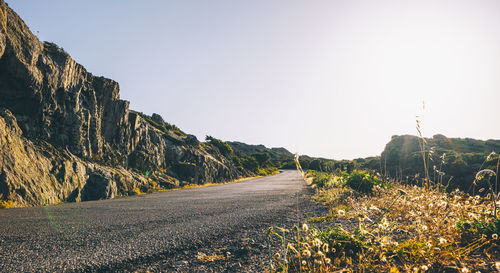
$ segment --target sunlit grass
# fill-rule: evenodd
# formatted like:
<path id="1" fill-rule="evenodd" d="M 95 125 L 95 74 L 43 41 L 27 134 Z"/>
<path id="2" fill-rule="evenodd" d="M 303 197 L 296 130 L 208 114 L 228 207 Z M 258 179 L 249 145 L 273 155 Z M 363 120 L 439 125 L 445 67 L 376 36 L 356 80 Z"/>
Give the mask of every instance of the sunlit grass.
<path id="1" fill-rule="evenodd" d="M 9 208 L 16 207 L 15 201 L 14 203 L 13 200 L 9 198 L 10 199 L 4 200 L 0 200 L 0 209 L 5 208 Z"/>
<path id="2" fill-rule="evenodd" d="M 350 272 L 442 272 L 447 270 L 451 272 L 488 272 L 495 271 L 495 264 L 500 256 L 500 242 L 498 238 L 500 223 L 494 212 L 490 197 L 472 196 L 458 190 L 448 193 L 434 188 L 403 185 L 397 183 L 390 187 L 374 186 L 372 194 L 364 194 L 342 185 L 317 188 L 314 198 L 331 208 L 327 215 L 309 219 L 310 224 L 297 227 L 285 234 L 277 233 L 282 237 L 287 237 L 289 241 L 286 248 L 273 256 L 269 271 L 284 272 L 335 272 L 343 270 Z M 328 226 L 314 224 L 328 221 Z M 315 173 L 319 176 L 326 175 Z"/>

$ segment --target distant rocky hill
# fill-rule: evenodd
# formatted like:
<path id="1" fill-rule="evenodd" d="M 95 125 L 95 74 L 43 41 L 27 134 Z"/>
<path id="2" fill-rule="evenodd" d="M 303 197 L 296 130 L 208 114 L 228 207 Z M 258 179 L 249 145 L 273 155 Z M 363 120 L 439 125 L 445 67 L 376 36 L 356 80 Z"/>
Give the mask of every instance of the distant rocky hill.
<path id="1" fill-rule="evenodd" d="M 480 140 L 468 138 L 448 138 L 443 135 L 435 135 L 431 138 L 426 138 L 426 150 L 428 173 L 432 181 L 442 180 L 444 184 L 450 183 L 451 188 L 458 187 L 464 190 L 472 190 L 472 184 L 476 173 L 483 168 L 490 168 L 495 170 L 497 162 L 486 161 L 488 155 L 492 152 L 500 153 L 500 140 Z M 380 157 L 380 171 L 392 177 L 397 177 L 401 180 L 406 181 L 413 181 L 415 176 L 423 177 L 424 173 L 424 168 L 422 156 L 422 151 L 419 138 L 411 135 L 404 135 L 400 136 L 393 136 L 391 140 L 386 146 Z"/>
<path id="2" fill-rule="evenodd" d="M 227 143 L 234 149 L 238 150 L 247 155 L 253 155 L 261 153 L 266 153 L 270 155 L 273 159 L 283 159 L 293 157 L 293 154 L 286 149 L 282 147 L 268 148 L 266 146 L 262 145 L 253 145 L 235 141 L 228 141 Z"/>
<path id="3" fill-rule="evenodd" d="M 109 79 L 92 75 L 81 65 L 75 62 L 63 49 L 52 43 L 39 41 L 22 20 L 4 1 L 0 0 L 0 8 L 7 16 L 0 26 L 0 201 L 20 205 L 39 205 L 67 201 L 92 200 L 174 187 L 186 183 L 203 183 L 229 180 L 251 175 L 255 172 L 236 165 L 231 154 L 224 154 L 214 145 L 198 141 L 195 136 L 184 133 L 177 127 L 166 122 L 157 113 L 150 116 L 129 109 L 129 102 L 120 99 L 118 83 Z"/>
<path id="4" fill-rule="evenodd" d="M 486 160 L 492 152 L 500 153 L 500 140 L 480 140 L 468 138 L 449 138 L 439 134 L 429 138 L 425 138 L 425 152 L 429 177 L 432 182 L 446 184 L 450 190 L 457 188 L 473 193 L 482 188 L 487 187 L 484 180 L 473 185 L 476 173 L 482 169 L 488 168 L 496 172 L 498 156 L 493 156 L 494 160 Z M 421 183 L 424 173 L 424 167 L 422 155 L 422 150 L 419 137 L 411 135 L 394 135 L 386 145 L 384 151 L 379 156 L 349 160 L 335 160 L 300 156 L 300 161 L 303 168 L 321 171 L 350 171 L 354 169 L 370 169 L 384 176 L 408 183 Z"/>

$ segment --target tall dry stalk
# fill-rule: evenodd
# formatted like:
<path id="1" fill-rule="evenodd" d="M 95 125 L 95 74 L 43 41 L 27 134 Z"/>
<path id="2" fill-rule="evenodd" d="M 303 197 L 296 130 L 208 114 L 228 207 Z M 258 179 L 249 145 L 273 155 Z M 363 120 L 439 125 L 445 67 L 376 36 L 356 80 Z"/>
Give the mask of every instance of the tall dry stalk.
<path id="1" fill-rule="evenodd" d="M 426 145 L 426 140 L 423 135 L 421 124 L 421 122 L 418 116 L 417 117 L 416 121 L 417 125 L 416 128 L 418 132 L 419 136 L 419 142 L 422 153 L 423 162 L 424 166 L 424 184 L 426 188 L 428 188 L 429 176 L 427 166 L 426 154 L 426 150 L 425 143 Z"/>

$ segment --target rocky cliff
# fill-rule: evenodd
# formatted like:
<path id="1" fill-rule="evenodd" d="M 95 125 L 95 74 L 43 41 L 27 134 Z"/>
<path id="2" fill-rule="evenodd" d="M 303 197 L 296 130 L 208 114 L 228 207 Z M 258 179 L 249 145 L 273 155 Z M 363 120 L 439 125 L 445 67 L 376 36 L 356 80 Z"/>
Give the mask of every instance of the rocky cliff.
<path id="1" fill-rule="evenodd" d="M 149 116 L 130 110 L 128 101 L 120 100 L 118 83 L 107 78 L 94 76 L 81 65 L 77 63 L 62 49 L 52 43 L 40 42 L 23 21 L 4 1 L 0 0 L 1 15 L 0 34 L 0 110 L 0 200 L 11 200 L 20 205 L 36 205 L 67 201 L 89 200 L 112 197 L 130 193 L 132 189 L 140 188 L 144 191 L 156 187 L 171 187 L 184 183 L 200 183 L 231 180 L 250 173 L 235 168 L 231 160 L 222 155 L 216 148 L 206 143 L 200 143 L 194 136 L 186 134 L 174 126 L 167 123 L 158 115 Z"/>

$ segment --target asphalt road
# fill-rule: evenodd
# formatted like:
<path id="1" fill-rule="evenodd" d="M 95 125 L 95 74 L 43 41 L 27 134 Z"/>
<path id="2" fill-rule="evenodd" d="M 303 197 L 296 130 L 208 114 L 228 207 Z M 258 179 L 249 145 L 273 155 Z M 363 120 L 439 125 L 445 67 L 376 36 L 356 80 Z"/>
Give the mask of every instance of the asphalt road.
<path id="1" fill-rule="evenodd" d="M 297 200 L 304 188 L 303 183 L 297 171 L 285 171 L 277 175 L 231 184 L 151 194 L 107 200 L 55 205 L 42 208 L 20 208 L 0 210 L 0 272 L 68 272 L 91 271 L 134 271 L 138 269 L 147 269 L 153 271 L 190 271 L 194 268 L 204 268 L 208 271 L 217 271 L 221 268 L 211 270 L 209 265 L 193 265 L 190 259 L 198 249 L 208 250 L 213 247 L 224 245 L 223 242 L 234 242 L 249 234 L 257 236 L 269 225 L 279 225 L 288 218 L 293 217 L 293 212 L 297 207 Z M 244 265 L 238 264 L 235 271 L 243 271 Z"/>

